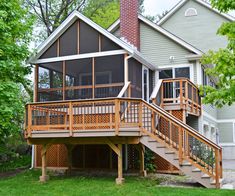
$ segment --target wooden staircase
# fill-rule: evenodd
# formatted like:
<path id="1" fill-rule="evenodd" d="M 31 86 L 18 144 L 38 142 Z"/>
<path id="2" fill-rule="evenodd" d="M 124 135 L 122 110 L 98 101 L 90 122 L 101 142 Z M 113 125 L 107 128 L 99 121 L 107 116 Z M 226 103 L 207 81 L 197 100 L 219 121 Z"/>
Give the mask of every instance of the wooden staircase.
<path id="1" fill-rule="evenodd" d="M 141 114 L 142 122 L 142 137 L 140 139 L 140 143 L 141 143 L 155 153 L 166 160 L 185 174 L 192 177 L 195 180 L 202 185 L 208 188 L 220 188 L 222 183 L 222 155 L 221 148 L 184 123 L 160 107 L 154 104 L 150 104 L 144 101 L 138 108 L 135 103 L 129 105 L 129 107 L 125 110 L 124 121 L 138 122 L 139 118 L 134 118 L 138 112 Z M 208 145 L 200 149 L 202 154 L 208 154 L 202 158 L 196 155 L 196 154 L 193 149 L 198 147 L 193 145 L 192 140 L 198 140 L 195 143 L 202 145 Z M 206 159 L 216 159 L 211 161 L 212 165 L 206 164 Z M 179 137 L 174 137 L 173 135 L 177 135 Z M 166 132 L 170 132 L 167 136 Z M 217 158 L 219 162 L 216 161 Z"/>

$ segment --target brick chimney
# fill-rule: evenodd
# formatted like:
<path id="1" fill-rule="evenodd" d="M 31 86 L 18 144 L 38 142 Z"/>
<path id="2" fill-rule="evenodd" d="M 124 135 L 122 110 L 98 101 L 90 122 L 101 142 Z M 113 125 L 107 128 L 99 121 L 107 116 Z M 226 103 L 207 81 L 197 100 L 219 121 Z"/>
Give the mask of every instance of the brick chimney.
<path id="1" fill-rule="evenodd" d="M 138 49 L 140 48 L 140 30 L 139 26 L 138 17 L 139 4 L 138 0 L 120 0 L 120 24 L 121 36 Z"/>

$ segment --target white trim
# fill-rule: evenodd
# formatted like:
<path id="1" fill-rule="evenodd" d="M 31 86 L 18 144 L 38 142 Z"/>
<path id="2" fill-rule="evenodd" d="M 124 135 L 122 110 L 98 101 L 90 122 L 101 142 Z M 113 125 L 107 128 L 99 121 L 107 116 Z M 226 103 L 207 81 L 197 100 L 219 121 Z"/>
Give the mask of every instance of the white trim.
<path id="1" fill-rule="evenodd" d="M 81 59 L 91 58 L 95 57 L 110 56 L 124 54 L 126 54 L 126 51 L 124 50 L 112 50 L 114 51 L 110 51 L 100 52 L 90 53 L 74 55 L 58 57 L 49 58 L 43 59 L 39 59 L 35 61 L 32 62 L 32 64 L 38 64 L 47 63 L 56 62 L 72 60 Z"/>
<path id="2" fill-rule="evenodd" d="M 197 78 L 197 85 L 202 85 L 202 68 L 201 64 L 199 60 L 197 60 L 196 63 Z"/>
<path id="3" fill-rule="evenodd" d="M 199 15 L 198 14 L 197 10 L 194 8 L 191 7 L 189 8 L 185 11 L 185 17 L 191 17 Z M 192 15 L 188 15 L 188 12 L 191 11 L 191 10 L 195 12 L 196 13 Z"/>
<path id="4" fill-rule="evenodd" d="M 197 55 L 193 54 L 189 54 L 191 55 L 187 55 L 184 57 L 190 61 L 195 60 L 200 60 L 202 57 L 202 55 L 199 55 L 195 54 Z"/>
<path id="5" fill-rule="evenodd" d="M 178 11 L 178 9 L 182 7 L 188 0 L 181 0 L 178 4 L 171 9 L 161 20 L 157 22 L 157 25 L 161 25 L 167 20 L 177 11 Z M 222 16 L 231 21 L 234 21 L 235 19 L 234 17 L 228 14 L 222 13 L 221 13 L 217 10 L 213 8 L 212 7 L 211 5 L 201 0 L 195 0 L 193 1 L 197 2 L 205 7 L 211 9 L 209 10 L 213 11 L 218 14 Z"/>
<path id="6" fill-rule="evenodd" d="M 148 102 L 149 102 L 149 93 L 150 95 L 149 90 L 149 69 L 145 66 L 143 64 L 142 69 L 142 99 L 143 99 Z M 147 95 L 146 96 L 147 100 L 144 99 L 144 91 L 145 93 L 144 88 L 144 71 L 147 70 Z"/>
<path id="7" fill-rule="evenodd" d="M 155 99 L 159 91 L 162 84 L 162 81 L 164 80 L 160 79 L 156 82 L 158 83 L 156 84 L 154 89 L 150 97 L 150 100 Z"/>
<path id="8" fill-rule="evenodd" d="M 235 144 L 235 122 L 233 122 L 233 141 Z"/>
<path id="9" fill-rule="evenodd" d="M 211 120 L 212 120 L 217 123 L 235 123 L 235 119 L 217 119 L 212 116 L 208 113 L 204 111 L 204 108 L 203 110 L 203 116 L 204 116 L 210 119 Z"/>
<path id="10" fill-rule="evenodd" d="M 112 30 L 115 30 L 118 26 L 120 22 L 120 19 L 117 19 L 107 30 L 107 31 L 112 32 L 114 31 Z"/>
<path id="11" fill-rule="evenodd" d="M 134 58 L 149 68 L 155 71 L 156 67 L 156 66 L 146 59 L 142 54 L 125 42 L 111 34 L 111 33 L 101 27 L 77 11 L 76 10 L 71 13 L 59 27 L 37 48 L 37 53 L 36 55 L 31 57 L 28 62 L 32 64 L 35 64 L 31 62 L 36 62 L 38 58 L 56 41 L 73 23 L 78 19 L 82 20 L 84 22 L 89 25 L 103 35 L 108 38 L 115 43 L 125 50 L 130 54 L 132 54 Z"/>
<path id="12" fill-rule="evenodd" d="M 235 147 L 235 143 L 219 143 L 220 146 L 225 147 Z"/>
<path id="13" fill-rule="evenodd" d="M 174 41 L 178 43 L 182 46 L 191 51 L 199 55 L 202 55 L 203 53 L 203 52 L 189 44 L 183 40 L 177 37 L 171 33 L 161 27 L 157 25 L 151 21 L 145 18 L 145 17 L 141 15 L 140 14 L 138 18 L 153 28 L 159 32 L 163 34 Z"/>

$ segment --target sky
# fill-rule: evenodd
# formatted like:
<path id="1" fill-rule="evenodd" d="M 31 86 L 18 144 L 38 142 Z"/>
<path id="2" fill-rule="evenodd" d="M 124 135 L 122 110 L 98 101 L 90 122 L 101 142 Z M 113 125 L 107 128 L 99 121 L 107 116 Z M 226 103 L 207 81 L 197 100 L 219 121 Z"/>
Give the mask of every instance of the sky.
<path id="1" fill-rule="evenodd" d="M 155 16 L 155 15 L 163 13 L 163 11 L 168 10 L 169 10 L 179 2 L 181 0 L 145 0 L 144 2 L 145 10 L 145 14 L 153 16 Z"/>

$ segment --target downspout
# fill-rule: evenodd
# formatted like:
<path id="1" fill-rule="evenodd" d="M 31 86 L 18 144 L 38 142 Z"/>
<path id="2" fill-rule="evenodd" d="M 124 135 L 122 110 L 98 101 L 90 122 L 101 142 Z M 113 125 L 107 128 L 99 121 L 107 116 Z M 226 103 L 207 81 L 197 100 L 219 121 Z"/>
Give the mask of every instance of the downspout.
<path id="1" fill-rule="evenodd" d="M 134 54 L 132 54 L 128 56 L 126 54 L 124 61 L 124 84 L 127 84 L 129 81 L 128 74 L 129 76 L 128 69 L 128 60 L 134 56 Z M 128 146 L 129 145 L 125 144 L 125 149 L 124 147 L 125 151 L 125 156 L 124 161 L 125 159 L 124 163 L 125 161 L 125 171 L 129 170 L 128 169 Z"/>
<path id="2" fill-rule="evenodd" d="M 34 156 L 35 152 L 34 154 L 35 148 L 34 144 L 33 146 L 32 144 L 32 153 L 31 157 L 32 155 L 31 160 L 31 165 L 30 170 L 34 168 Z"/>

